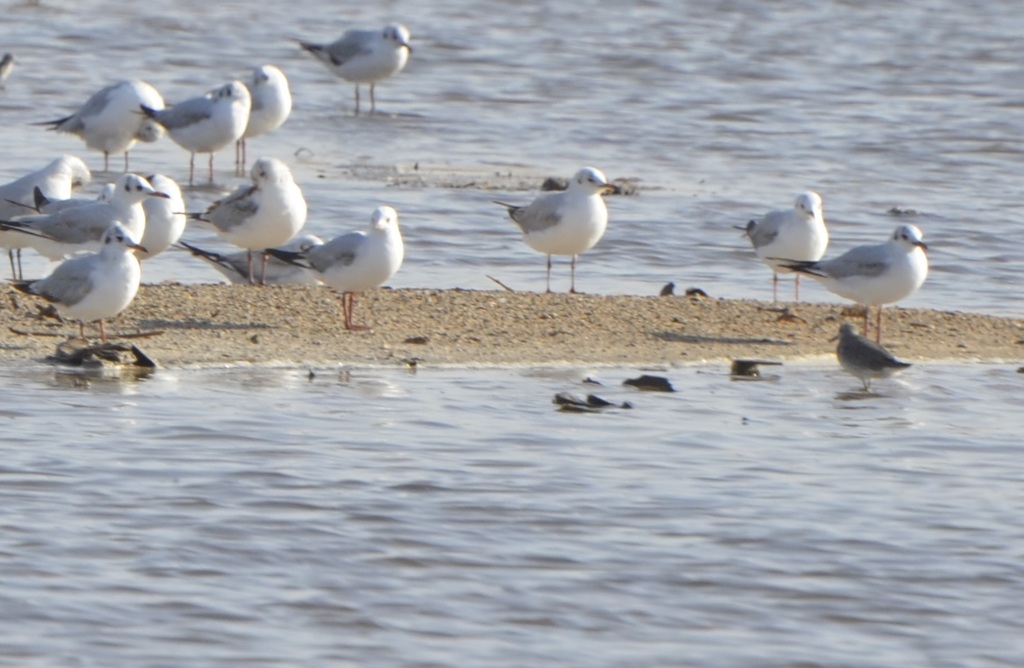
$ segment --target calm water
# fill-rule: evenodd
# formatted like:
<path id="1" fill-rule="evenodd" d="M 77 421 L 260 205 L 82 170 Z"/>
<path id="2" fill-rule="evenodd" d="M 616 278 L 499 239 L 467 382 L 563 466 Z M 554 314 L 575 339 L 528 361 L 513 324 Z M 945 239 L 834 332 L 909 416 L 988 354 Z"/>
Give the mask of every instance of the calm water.
<path id="1" fill-rule="evenodd" d="M 0 470 L 0 665 L 21 666 L 625 666 L 1019 666 L 1024 652 L 1019 608 L 1024 593 L 1020 376 L 1013 365 L 918 365 L 870 398 L 829 360 L 782 367 L 779 382 L 731 383 L 719 367 L 663 369 L 681 392 L 667 396 L 626 392 L 620 383 L 639 369 L 345 369 L 246 369 L 162 370 L 146 379 L 89 378 L 34 364 L 0 370 L 4 455 Z M 120 78 L 145 77 L 173 103 L 272 61 L 289 75 L 297 105 L 287 125 L 249 150 L 289 160 L 310 202 L 309 230 L 327 237 L 365 224 L 373 208 L 387 202 L 400 210 L 408 256 L 394 286 L 492 288 L 488 273 L 522 290 L 543 289 L 543 258 L 527 249 L 493 198 L 527 200 L 533 193 L 417 184 L 414 172 L 452 171 L 457 187 L 506 174 L 566 175 L 587 163 L 641 182 L 640 197 L 612 199 L 610 232 L 580 263 L 579 285 L 590 292 L 651 294 L 669 279 L 723 297 L 766 298 L 771 280 L 733 227 L 812 188 L 823 194 L 835 251 L 886 237 L 897 222 L 889 208 L 912 207 L 932 249 L 929 281 L 905 305 L 1020 315 L 1019 170 L 1024 122 L 1018 51 L 1024 16 L 1012 3 L 938 1 L 895 9 L 840 2 L 641 2 L 628 9 L 607 0 L 554 3 L 382 2 L 364 10 L 299 0 L 287 3 L 65 3 L 8 4 L 0 47 L 21 61 L 0 95 L 0 180 L 10 180 L 66 151 L 103 165 L 79 140 L 30 126 L 71 112 L 96 89 Z M 407 71 L 377 89 L 382 116 L 352 118 L 352 88 L 300 53 L 290 38 L 333 39 L 348 25 L 381 25 L 396 18 L 411 27 L 415 52 Z M 556 391 L 594 391 L 636 407 L 593 416 L 557 413 L 549 401 Z M 220 275 L 182 254 L 168 253 L 145 265 L 145 280 L 215 281 Z M 134 151 L 134 168 L 187 177 L 187 155 L 167 140 Z M 219 189 L 199 188 L 186 194 L 195 211 L 238 183 L 227 151 L 217 157 Z M 218 247 L 213 235 L 198 229 L 186 233 L 197 244 Z M 806 298 L 834 302 L 826 290 L 808 284 Z M 604 388 L 580 385 L 586 374 L 601 377 Z"/>

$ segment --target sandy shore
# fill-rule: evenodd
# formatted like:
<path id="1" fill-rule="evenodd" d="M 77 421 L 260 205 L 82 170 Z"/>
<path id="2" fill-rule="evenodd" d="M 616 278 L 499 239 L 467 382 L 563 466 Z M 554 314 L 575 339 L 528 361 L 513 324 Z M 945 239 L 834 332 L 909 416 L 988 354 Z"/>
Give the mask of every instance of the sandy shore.
<path id="1" fill-rule="evenodd" d="M 265 287 L 167 284 L 143 286 L 130 308 L 106 328 L 110 336 L 159 332 L 132 341 L 163 367 L 249 363 L 323 366 L 341 364 L 403 364 L 413 359 L 427 365 L 675 365 L 730 358 L 762 358 L 784 360 L 831 355 L 835 344 L 830 341 L 845 317 L 860 321 L 841 304 L 774 305 L 762 302 L 678 296 L 606 296 L 447 290 L 377 290 L 360 298 L 355 318 L 372 326 L 370 332 L 343 331 L 340 299 L 328 288 L 301 286 Z M 1003 360 L 1016 363 L 1024 358 L 1024 320 L 951 312 L 887 308 L 884 322 L 886 347 L 907 360 Z M 40 360 L 53 353 L 56 344 L 77 333 L 77 325 L 38 317 L 42 301 L 11 291 L 0 307 L 0 357 L 6 360 Z M 93 326 L 86 335 L 98 336 Z"/>

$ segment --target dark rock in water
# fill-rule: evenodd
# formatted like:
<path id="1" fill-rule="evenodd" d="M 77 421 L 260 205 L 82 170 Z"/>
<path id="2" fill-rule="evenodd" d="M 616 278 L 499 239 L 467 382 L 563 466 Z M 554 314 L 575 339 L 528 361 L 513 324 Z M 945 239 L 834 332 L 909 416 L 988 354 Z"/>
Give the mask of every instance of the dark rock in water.
<path id="1" fill-rule="evenodd" d="M 778 361 L 763 360 L 755 359 L 737 359 L 732 362 L 730 375 L 737 380 L 773 380 L 779 378 L 776 376 L 762 376 L 759 365 L 781 365 L 782 363 Z"/>
<path id="2" fill-rule="evenodd" d="M 593 394 L 588 394 L 583 400 L 577 396 L 567 392 L 560 392 L 553 398 L 553 403 L 559 406 L 559 410 L 569 412 L 581 412 L 594 413 L 606 408 L 618 408 L 629 409 L 633 406 L 628 402 L 618 405 L 613 403 Z"/>
<path id="3" fill-rule="evenodd" d="M 601 381 L 595 378 L 587 376 L 582 382 L 585 384 L 604 385 Z"/>
<path id="4" fill-rule="evenodd" d="M 650 375 L 642 375 L 639 377 L 623 381 L 623 385 L 633 386 L 640 390 L 647 391 L 675 392 L 675 390 L 667 378 Z"/>
<path id="5" fill-rule="evenodd" d="M 75 338 L 64 342 L 58 345 L 55 354 L 47 359 L 62 364 L 90 368 L 134 367 L 139 368 L 154 369 L 158 364 L 136 346 L 110 342 L 91 345 L 86 341 Z"/>

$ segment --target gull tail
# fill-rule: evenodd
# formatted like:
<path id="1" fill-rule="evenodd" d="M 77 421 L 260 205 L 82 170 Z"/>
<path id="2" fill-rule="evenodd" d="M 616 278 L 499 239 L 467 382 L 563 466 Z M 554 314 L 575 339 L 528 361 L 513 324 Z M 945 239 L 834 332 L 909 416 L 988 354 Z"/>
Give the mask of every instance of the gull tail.
<path id="1" fill-rule="evenodd" d="M 67 116 L 59 119 L 48 121 L 30 123 L 30 125 L 37 126 L 45 126 L 48 130 L 55 131 L 73 131 L 80 128 L 62 128 L 61 126 L 65 125 L 74 118 L 74 114 Z"/>
<path id="2" fill-rule="evenodd" d="M 308 269 L 312 268 L 308 260 L 303 252 L 291 251 L 273 248 L 264 250 L 268 255 L 290 264 Z"/>
<path id="3" fill-rule="evenodd" d="M 828 276 L 819 269 L 817 261 L 797 261 L 784 258 L 766 258 L 780 263 L 780 266 L 795 272 L 818 277 L 825 278 Z"/>

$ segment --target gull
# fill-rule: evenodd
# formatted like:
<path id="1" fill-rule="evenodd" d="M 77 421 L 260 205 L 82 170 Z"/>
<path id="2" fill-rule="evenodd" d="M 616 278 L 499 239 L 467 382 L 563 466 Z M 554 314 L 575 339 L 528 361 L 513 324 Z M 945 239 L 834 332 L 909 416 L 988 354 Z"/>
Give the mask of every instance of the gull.
<path id="1" fill-rule="evenodd" d="M 899 360 L 879 344 L 857 333 L 856 326 L 845 322 L 840 328 L 838 337 L 839 341 L 836 352 L 837 358 L 842 368 L 852 375 L 860 379 L 865 391 L 869 391 L 871 379 L 884 379 L 912 365 Z"/>
<path id="2" fill-rule="evenodd" d="M 201 95 L 163 109 L 157 109 L 141 104 L 143 113 L 157 122 L 166 129 L 172 140 L 190 152 L 189 185 L 193 185 L 195 153 L 209 153 L 209 181 L 213 183 L 213 160 L 215 152 L 241 139 L 247 125 L 251 106 L 251 96 L 245 85 L 237 79 Z"/>
<path id="3" fill-rule="evenodd" d="M 367 330 L 368 326 L 355 324 L 353 318 L 356 296 L 361 292 L 378 287 L 391 278 L 400 268 L 404 258 L 404 246 L 398 223 L 398 215 L 395 209 L 389 206 L 380 206 L 373 212 L 369 231 L 355 231 L 342 235 L 302 253 L 295 252 L 291 253 L 270 249 L 271 255 L 306 268 L 323 283 L 341 293 L 345 328 L 349 330 Z"/>
<path id="4" fill-rule="evenodd" d="M 575 266 L 577 256 L 593 247 L 601 238 L 606 230 L 608 217 L 606 206 L 601 194 L 614 189 L 601 171 L 592 167 L 584 167 L 575 174 L 564 192 L 541 194 L 528 206 L 519 206 L 496 201 L 500 205 L 506 207 L 512 220 L 518 224 L 522 231 L 524 240 L 532 249 L 547 254 L 547 290 L 550 294 L 551 255 L 572 255 L 570 293 L 575 293 Z"/>
<path id="5" fill-rule="evenodd" d="M 162 174 L 154 174 L 146 177 L 155 190 L 166 195 L 168 197 L 148 197 L 142 203 L 145 216 L 145 228 L 139 243 L 147 250 L 138 252 L 140 259 L 148 259 L 162 252 L 178 241 L 183 234 L 186 224 L 185 206 L 179 185 L 171 178 Z"/>
<path id="6" fill-rule="evenodd" d="M 745 228 L 745 234 L 750 240 L 757 256 L 763 260 L 773 272 L 773 302 L 777 300 L 778 273 L 792 271 L 784 266 L 783 260 L 794 262 L 812 262 L 822 259 L 828 244 L 828 233 L 823 217 L 821 196 L 817 193 L 809 191 L 798 195 L 793 209 L 771 211 L 759 219 L 749 221 Z M 799 272 L 795 278 L 795 299 L 799 302 Z"/>
<path id="7" fill-rule="evenodd" d="M 115 317 L 129 305 L 136 295 L 140 284 L 141 272 L 139 261 L 132 250 L 145 250 L 134 241 L 126 229 L 116 222 L 103 233 L 100 251 L 66 260 L 48 276 L 40 280 L 14 282 L 14 287 L 23 292 L 39 296 L 55 304 L 58 310 L 79 321 L 80 338 L 85 338 L 84 323 L 98 321 L 101 340 L 107 342 L 103 320 Z"/>
<path id="8" fill-rule="evenodd" d="M 187 250 L 197 257 L 205 261 L 222 274 L 233 284 L 249 283 L 248 273 L 249 253 L 245 251 L 224 254 L 202 249 L 180 240 L 177 245 Z M 264 283 L 268 285 L 297 284 L 317 285 L 319 281 L 308 269 L 272 256 L 269 260 L 264 273 Z M 286 244 L 273 250 L 278 252 L 304 254 L 316 246 L 323 245 L 323 240 L 316 235 L 304 234 L 296 237 Z"/>
<path id="9" fill-rule="evenodd" d="M 62 199 L 70 198 L 73 187 L 87 185 L 91 180 L 91 172 L 82 160 L 73 155 L 63 155 L 43 167 L 6 184 L 0 185 L 0 220 L 6 220 L 19 216 L 30 214 L 36 208 L 36 197 L 35 193 L 37 189 L 51 197 Z M 10 232 L 0 228 L 0 248 L 8 248 L 13 278 L 21 279 L 20 260 L 20 250 L 28 245 L 28 236 L 15 232 Z M 15 268 L 15 251 L 17 251 L 18 269 Z"/>
<path id="10" fill-rule="evenodd" d="M 95 93 L 73 114 L 51 121 L 36 123 L 57 132 L 74 134 L 83 139 L 88 148 L 100 151 L 104 154 L 104 171 L 109 171 L 109 154 L 123 153 L 126 173 L 129 167 L 128 152 L 137 141 L 152 143 L 163 135 L 161 127 L 138 112 L 141 105 L 154 109 L 164 109 L 164 99 L 152 85 L 140 80 L 126 80 L 108 86 Z"/>
<path id="11" fill-rule="evenodd" d="M 319 44 L 298 40 L 301 47 L 322 62 L 336 75 L 355 84 L 355 114 L 358 115 L 360 106 L 359 85 L 364 82 L 370 84 L 371 114 L 375 113 L 375 83 L 402 72 L 411 53 L 409 30 L 402 24 L 389 24 L 381 30 L 349 30 L 331 44 Z"/>
<path id="12" fill-rule="evenodd" d="M 3 89 L 3 83 L 10 75 L 17 61 L 13 54 L 9 53 L 5 53 L 0 60 L 0 89 Z"/>
<path id="13" fill-rule="evenodd" d="M 255 68 L 247 85 L 251 96 L 251 109 L 245 132 L 236 143 L 236 173 L 243 174 L 246 166 L 246 140 L 269 133 L 281 126 L 289 117 L 292 107 L 292 99 L 287 78 L 279 68 L 269 64 Z"/>
<path id="14" fill-rule="evenodd" d="M 914 225 L 904 224 L 897 227 L 888 240 L 882 244 L 858 246 L 835 258 L 813 262 L 783 262 L 785 267 L 814 277 L 833 293 L 864 305 L 864 330 L 867 335 L 870 306 L 877 305 L 876 341 L 881 342 L 882 322 L 882 306 L 897 302 L 913 294 L 925 281 L 928 271 L 928 264 L 922 232 Z"/>
<path id="15" fill-rule="evenodd" d="M 264 272 L 261 276 L 261 284 L 265 276 L 265 268 L 269 257 L 265 250 L 288 242 L 299 232 L 306 220 L 307 208 L 305 199 L 286 164 L 276 158 L 262 157 L 254 163 L 251 171 L 252 185 L 242 185 L 227 197 L 212 204 L 205 213 L 192 216 L 200 221 L 211 224 L 220 238 L 248 251 L 248 274 L 250 283 L 255 283 L 252 267 L 252 251 L 262 251 Z"/>
<path id="16" fill-rule="evenodd" d="M 53 261 L 78 252 L 96 250 L 104 243 L 105 234 L 111 225 L 117 221 L 135 239 L 141 238 L 145 227 L 145 214 L 141 203 L 148 197 L 169 197 L 164 193 L 156 191 L 148 181 L 139 175 L 129 173 L 121 176 L 116 182 L 114 192 L 109 202 L 96 201 L 62 209 L 54 213 L 23 216 L 8 221 L 0 220 L 0 228 L 23 233 L 29 245 L 42 255 Z"/>

